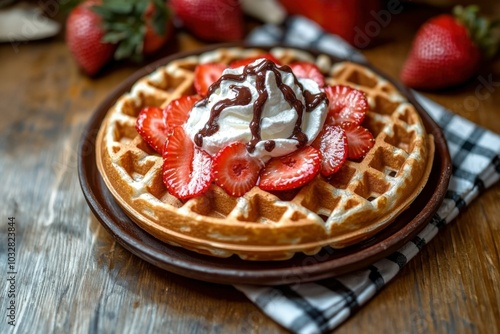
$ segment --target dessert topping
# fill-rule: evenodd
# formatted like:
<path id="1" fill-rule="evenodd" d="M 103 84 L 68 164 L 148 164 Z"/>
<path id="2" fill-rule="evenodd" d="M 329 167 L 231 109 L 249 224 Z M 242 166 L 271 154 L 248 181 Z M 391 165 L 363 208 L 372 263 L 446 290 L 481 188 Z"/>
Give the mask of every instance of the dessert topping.
<path id="1" fill-rule="evenodd" d="M 361 124 L 368 110 L 368 104 L 365 93 L 348 86 L 337 85 L 335 86 L 328 86 L 324 89 L 329 101 L 329 110 L 326 122 L 328 124 L 335 124 L 339 125 L 345 122 L 350 122 L 357 125 Z"/>
<path id="2" fill-rule="evenodd" d="M 162 169 L 163 181 L 169 192 L 179 199 L 186 199 L 198 196 L 205 192 L 212 182 L 212 166 L 213 162 L 211 156 L 194 145 L 181 126 L 173 127 L 169 132 L 163 153 L 163 164 Z"/>
<path id="3" fill-rule="evenodd" d="M 182 96 L 173 100 L 168 104 L 164 111 L 165 120 L 167 128 L 171 128 L 176 126 L 180 126 L 184 125 L 188 118 L 191 110 L 195 102 L 200 99 L 196 96 Z"/>
<path id="4" fill-rule="evenodd" d="M 321 164 L 321 174 L 324 176 L 330 176 L 340 169 L 340 168 L 344 163 L 348 154 L 348 146 L 346 134 L 341 126 L 333 125 L 325 125 L 325 127 L 321 133 L 312 144 L 312 146 L 320 150 L 323 158 Z"/>
<path id="5" fill-rule="evenodd" d="M 162 154 L 166 139 L 167 135 L 167 126 L 165 122 L 164 112 L 161 108 L 155 107 L 148 107 L 141 110 L 137 118 L 136 123 L 136 129 L 138 132 L 147 143 L 151 147 L 158 153 Z"/>
<path id="6" fill-rule="evenodd" d="M 206 63 L 198 65 L 195 69 L 194 74 L 194 85 L 195 89 L 200 96 L 205 97 L 211 84 L 218 80 L 226 67 L 225 65 L 218 63 Z"/>
<path id="7" fill-rule="evenodd" d="M 311 181 L 318 173 L 320 169 L 322 157 L 320 151 L 311 146 L 306 146 L 288 155 L 271 159 L 266 165 L 262 171 L 260 176 L 259 187 L 264 190 L 268 191 L 285 190 L 295 189 Z"/>
<path id="8" fill-rule="evenodd" d="M 263 162 L 250 156 L 246 148 L 245 144 L 238 142 L 234 142 L 220 151 L 214 158 L 213 172 L 214 182 L 225 190 L 227 193 L 238 197 L 243 195 L 256 185 L 261 170 L 264 166 Z"/>
<path id="9" fill-rule="evenodd" d="M 216 63 L 199 64 L 195 71 L 195 88 L 200 95 L 184 96 L 174 100 L 164 109 L 153 107 L 144 108 L 138 115 L 136 126 L 139 133 L 149 145 L 163 156 L 163 180 L 169 192 L 183 201 L 203 194 L 213 181 L 230 195 L 238 197 L 243 195 L 256 185 L 266 191 L 284 191 L 300 187 L 308 183 L 320 173 L 325 177 L 329 177 L 341 168 L 346 159 L 361 159 L 374 144 L 373 134 L 360 125 L 368 109 L 368 103 L 364 93 L 348 86 L 322 86 L 325 82 L 319 69 L 313 64 L 293 63 L 289 66 L 279 66 L 268 57 L 260 59 L 245 59 L 240 62 L 246 65 L 235 68 Z"/>
<path id="10" fill-rule="evenodd" d="M 325 80 L 323 75 L 319 69 L 316 65 L 312 63 L 302 62 L 296 62 L 289 65 L 295 75 L 299 78 L 308 78 L 313 80 L 317 82 L 320 87 L 325 87 Z"/>
<path id="11" fill-rule="evenodd" d="M 220 78 L 211 85 L 205 98 L 196 103 L 185 126 L 186 131 L 197 145 L 213 155 L 232 142 L 237 141 L 245 143 L 250 154 L 265 161 L 273 157 L 286 155 L 312 142 L 323 127 L 328 101 L 326 95 L 313 80 L 297 78 L 288 66 L 278 66 L 270 59 L 258 59 L 250 64 L 234 69 L 226 69 Z"/>
<path id="12" fill-rule="evenodd" d="M 232 68 L 236 68 L 248 65 L 255 61 L 259 59 L 265 58 L 270 60 L 274 62 L 275 64 L 280 65 L 281 65 L 279 61 L 272 54 L 268 53 L 266 54 L 260 55 L 256 57 L 252 57 L 243 59 L 236 60 L 230 63 L 229 67 Z"/>
<path id="13" fill-rule="evenodd" d="M 228 87 L 235 93 L 233 98 L 228 98 L 223 100 L 217 101 L 211 109 L 210 113 L 210 117 L 208 121 L 202 129 L 194 136 L 194 141 L 200 148 L 203 144 L 203 137 L 211 136 L 216 133 L 219 129 L 218 120 L 221 112 L 226 108 L 232 106 L 243 106 L 249 104 L 252 98 L 250 90 L 246 87 L 232 85 Z M 197 106 L 206 106 L 207 99 L 203 99 Z"/>
<path id="14" fill-rule="evenodd" d="M 361 158 L 365 156 L 369 149 L 373 147 L 375 141 L 373 136 L 371 132 L 367 129 L 361 126 L 354 123 L 344 122 L 341 126 L 346 132 L 348 147 L 348 159 L 357 159 Z"/>

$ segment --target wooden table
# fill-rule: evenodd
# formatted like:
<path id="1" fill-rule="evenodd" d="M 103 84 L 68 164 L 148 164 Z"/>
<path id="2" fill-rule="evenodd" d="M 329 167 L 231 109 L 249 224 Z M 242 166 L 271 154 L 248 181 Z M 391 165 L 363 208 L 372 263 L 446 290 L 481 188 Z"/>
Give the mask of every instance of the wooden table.
<path id="1" fill-rule="evenodd" d="M 78 142 L 82 131 L 97 105 L 119 83 L 139 67 L 131 64 L 113 64 L 100 78 L 90 79 L 80 74 L 70 56 L 61 36 L 55 39 L 12 46 L 8 44 L 0 45 L 0 178 L 1 262 L 2 280 L 0 332 L 39 333 L 123 333 L 283 333 L 283 329 L 266 316 L 233 287 L 199 282 L 160 270 L 132 255 L 114 241 L 89 211 L 79 186 L 76 167 Z M 475 201 L 449 226 L 443 231 L 374 299 L 337 329 L 339 333 L 369 332 L 392 333 L 490 333 L 499 332 L 500 298 L 500 185 L 496 184 Z M 427 95 L 465 117 L 500 134 L 500 93 L 498 85 L 492 86 L 488 96 L 476 94 L 482 78 L 498 78 L 500 62 L 496 61 L 464 87 Z M 369 60 L 392 77 L 397 77 L 417 25 L 436 12 L 424 7 L 414 7 L 393 17 L 390 24 L 376 39 L 375 46 L 364 51 Z M 15 280 L 7 281 L 10 276 L 7 255 L 9 217 L 15 217 Z M 185 33 L 177 35 L 177 44 L 165 49 L 165 54 L 181 49 L 191 49 L 203 44 Z M 9 326 L 7 293 L 9 288 L 15 289 L 16 327 Z M 499 5 L 495 2 L 490 11 L 500 15 Z"/>

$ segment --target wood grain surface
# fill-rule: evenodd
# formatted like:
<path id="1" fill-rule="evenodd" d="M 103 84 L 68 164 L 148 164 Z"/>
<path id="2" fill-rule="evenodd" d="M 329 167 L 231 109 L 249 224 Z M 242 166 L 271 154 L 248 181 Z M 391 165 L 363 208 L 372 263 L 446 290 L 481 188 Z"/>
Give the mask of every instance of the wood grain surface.
<path id="1" fill-rule="evenodd" d="M 77 69 L 68 52 L 61 35 L 53 39 L 16 45 L 0 44 L 0 201 L 0 292 L 0 333 L 282 333 L 286 331 L 266 316 L 233 287 L 199 282 L 160 270 L 132 255 L 114 241 L 89 211 L 80 189 L 77 174 L 77 147 L 81 132 L 95 108 L 113 88 L 137 69 L 139 65 L 121 63 L 112 65 L 99 78 L 89 79 Z M 337 333 L 498 333 L 500 309 L 500 185 L 496 184 L 477 199 L 412 260 L 393 281 L 371 301 L 337 329 Z M 462 87 L 427 95 L 459 114 L 495 132 L 500 133 L 500 60 L 486 67 L 472 80 Z M 370 61 L 390 76 L 397 78 L 416 29 L 424 20 L 439 11 L 425 6 L 405 5 L 405 11 L 392 17 L 389 25 L 375 38 L 373 46 L 364 52 Z M 15 217 L 15 277 L 16 327 L 8 324 L 9 290 L 8 245 L 8 217 Z M 156 57 L 180 50 L 192 49 L 204 44 L 185 33 L 179 33 L 175 42 Z M 483 1 L 489 12 L 500 18 L 500 3 Z"/>

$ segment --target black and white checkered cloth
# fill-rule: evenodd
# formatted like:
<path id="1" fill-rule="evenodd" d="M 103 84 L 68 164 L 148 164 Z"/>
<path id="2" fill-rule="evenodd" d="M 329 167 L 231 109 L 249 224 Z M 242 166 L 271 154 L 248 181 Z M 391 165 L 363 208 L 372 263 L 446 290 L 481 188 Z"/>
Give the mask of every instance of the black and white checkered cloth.
<path id="1" fill-rule="evenodd" d="M 330 331 L 339 325 L 369 300 L 384 286 L 438 233 L 440 229 L 451 221 L 473 200 L 484 190 L 496 182 L 500 177 L 500 136 L 484 129 L 446 110 L 441 106 L 416 93 L 419 101 L 425 109 L 442 128 L 445 134 L 453 163 L 453 173 L 446 196 L 438 211 L 420 234 L 396 252 L 363 270 L 338 277 L 326 279 L 317 282 L 271 287 L 241 285 L 236 286 L 271 318 L 292 332 L 301 333 L 321 333 Z M 281 43 L 293 46 L 313 48 L 343 58 L 364 61 L 363 56 L 340 38 L 326 33 L 314 23 L 301 17 L 290 17 L 284 29 L 270 24 L 258 28 L 250 34 L 248 42 L 262 45 L 267 44 Z"/>

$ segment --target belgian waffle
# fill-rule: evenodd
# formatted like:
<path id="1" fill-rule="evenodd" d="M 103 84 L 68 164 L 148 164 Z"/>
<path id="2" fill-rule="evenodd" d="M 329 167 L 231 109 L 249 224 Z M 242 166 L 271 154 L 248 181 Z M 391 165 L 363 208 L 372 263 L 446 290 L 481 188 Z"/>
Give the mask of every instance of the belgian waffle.
<path id="1" fill-rule="evenodd" d="M 392 84 L 364 66 L 350 62 L 335 62 L 327 55 L 316 56 L 304 51 L 290 48 L 274 48 L 269 51 L 256 48 L 230 47 L 205 52 L 173 60 L 137 81 L 127 93 L 120 97 L 108 113 L 100 128 L 96 145 L 98 169 L 111 193 L 130 218 L 144 230 L 164 242 L 201 253 L 219 257 L 228 257 L 234 254 L 245 260 L 279 260 L 288 259 L 298 252 L 313 254 L 325 246 L 341 248 L 358 243 L 372 236 L 392 222 L 399 214 L 409 206 L 423 188 L 430 173 L 434 154 L 434 142 L 432 136 L 428 135 L 415 108 Z M 348 85 L 366 92 L 370 107 L 363 124 L 374 134 L 375 145 L 361 161 L 348 161 L 329 180 L 319 175 L 310 183 L 296 190 L 271 193 L 255 187 L 240 198 L 233 197 L 214 184 L 201 196 L 183 202 L 169 193 L 162 181 L 162 158 L 149 147 L 138 134 L 135 128 L 137 114 L 145 106 L 165 106 L 178 96 L 196 94 L 193 85 L 195 68 L 199 63 L 216 62 L 228 64 L 234 60 L 256 56 L 268 52 L 284 64 L 299 60 L 315 63 L 323 71 L 327 83 Z"/>

